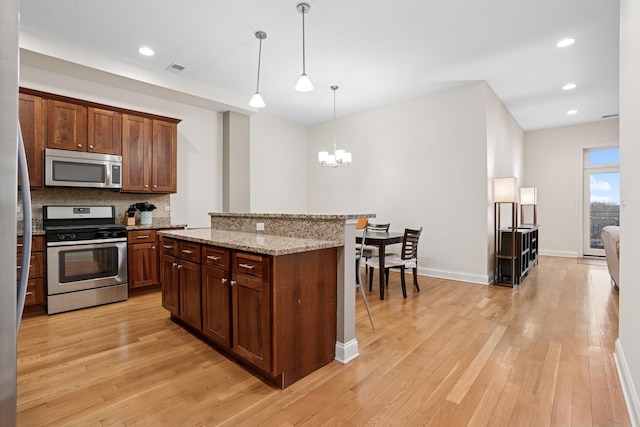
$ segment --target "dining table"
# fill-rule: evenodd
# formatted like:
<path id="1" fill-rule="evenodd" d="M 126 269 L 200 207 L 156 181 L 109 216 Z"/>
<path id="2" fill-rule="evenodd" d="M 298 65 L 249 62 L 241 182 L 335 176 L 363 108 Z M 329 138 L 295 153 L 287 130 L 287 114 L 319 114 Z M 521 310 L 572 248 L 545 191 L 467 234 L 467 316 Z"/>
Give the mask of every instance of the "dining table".
<path id="1" fill-rule="evenodd" d="M 385 273 L 384 275 L 385 265 L 386 247 L 387 245 L 403 243 L 404 233 L 375 231 L 366 231 L 364 235 L 365 245 L 377 246 L 379 254 L 379 287 L 380 299 L 384 301 L 385 279 Z M 356 235 L 356 243 L 361 244 L 362 242 L 362 235 Z"/>

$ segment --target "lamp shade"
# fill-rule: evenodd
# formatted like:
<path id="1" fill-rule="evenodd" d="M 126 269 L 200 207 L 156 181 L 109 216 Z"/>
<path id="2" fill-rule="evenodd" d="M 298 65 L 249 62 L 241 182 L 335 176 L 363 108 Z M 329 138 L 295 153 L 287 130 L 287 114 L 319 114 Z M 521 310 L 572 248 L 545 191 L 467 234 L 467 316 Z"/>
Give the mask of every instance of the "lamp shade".
<path id="1" fill-rule="evenodd" d="M 517 202 L 517 177 L 503 177 L 501 178 L 494 178 L 493 182 L 494 184 L 494 201 L 497 203 L 504 203 Z"/>
<path id="2" fill-rule="evenodd" d="M 537 187 L 529 187 L 525 188 L 520 188 L 520 203 L 523 205 L 537 205 Z"/>

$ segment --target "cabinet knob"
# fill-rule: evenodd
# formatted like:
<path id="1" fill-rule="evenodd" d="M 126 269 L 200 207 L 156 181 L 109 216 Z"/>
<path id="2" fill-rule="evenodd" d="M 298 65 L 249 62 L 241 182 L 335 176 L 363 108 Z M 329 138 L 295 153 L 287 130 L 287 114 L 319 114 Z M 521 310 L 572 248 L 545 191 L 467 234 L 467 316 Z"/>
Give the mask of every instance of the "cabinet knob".
<path id="1" fill-rule="evenodd" d="M 89 148 L 92 149 L 95 147 L 93 145 L 89 145 Z"/>
<path id="2" fill-rule="evenodd" d="M 147 184 L 144 185 L 145 188 L 149 188 L 149 185 Z"/>
<path id="3" fill-rule="evenodd" d="M 153 187 L 156 188 L 157 188 L 157 184 L 154 184 Z"/>
<path id="4" fill-rule="evenodd" d="M 173 267 L 176 267 L 177 265 L 176 261 L 175 263 L 174 261 L 172 264 Z"/>
<path id="5" fill-rule="evenodd" d="M 221 281 L 222 284 L 227 283 L 228 280 L 226 278 L 222 278 Z"/>
<path id="6" fill-rule="evenodd" d="M 79 148 L 82 148 L 82 144 L 77 144 L 78 149 Z"/>
<path id="7" fill-rule="evenodd" d="M 230 286 L 233 287 L 236 283 L 236 281 L 232 281 L 234 280 L 230 281 Z"/>
<path id="8" fill-rule="evenodd" d="M 154 246 L 152 246 L 152 249 L 154 250 L 157 248 Z"/>
<path id="9" fill-rule="evenodd" d="M 178 269 L 184 268 L 183 267 L 183 265 L 179 264 L 178 265 Z"/>

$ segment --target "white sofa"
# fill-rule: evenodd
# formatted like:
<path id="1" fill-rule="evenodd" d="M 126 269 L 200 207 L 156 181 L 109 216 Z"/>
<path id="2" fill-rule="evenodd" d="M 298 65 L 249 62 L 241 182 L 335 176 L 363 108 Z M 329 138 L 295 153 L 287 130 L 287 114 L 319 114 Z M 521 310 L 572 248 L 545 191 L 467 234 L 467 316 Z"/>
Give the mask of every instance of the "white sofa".
<path id="1" fill-rule="evenodd" d="M 617 286 L 619 286 L 619 257 L 620 249 L 619 251 L 620 235 L 619 226 L 605 226 L 601 232 L 601 238 L 603 242 L 608 269 L 613 282 Z"/>

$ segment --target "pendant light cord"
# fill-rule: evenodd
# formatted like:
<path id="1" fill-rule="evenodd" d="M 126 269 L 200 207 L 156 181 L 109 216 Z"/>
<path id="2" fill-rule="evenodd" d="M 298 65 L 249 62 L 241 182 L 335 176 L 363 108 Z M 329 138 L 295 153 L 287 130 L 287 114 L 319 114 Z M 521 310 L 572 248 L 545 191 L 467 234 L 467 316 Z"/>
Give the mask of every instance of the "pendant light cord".
<path id="1" fill-rule="evenodd" d="M 337 130 L 336 121 L 336 91 L 338 88 L 338 86 L 332 86 L 331 88 L 333 91 L 333 124 L 334 132 L 333 141 L 334 155 L 336 151 L 337 150 L 336 139 Z"/>
<path id="2" fill-rule="evenodd" d="M 261 55 L 262 37 L 260 37 L 259 40 L 259 50 L 258 69 L 257 76 L 256 93 L 259 93 L 260 70 L 261 66 Z"/>
<path id="3" fill-rule="evenodd" d="M 304 18 L 306 11 L 306 7 L 302 5 L 302 19 L 303 39 L 303 75 L 306 75 L 306 59 L 305 46 L 305 18 Z"/>

